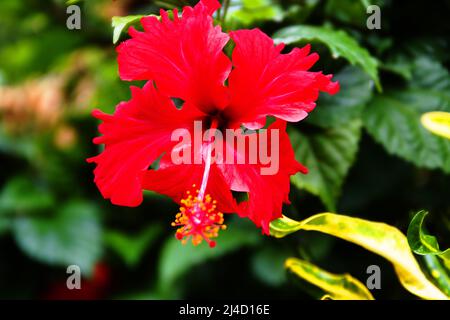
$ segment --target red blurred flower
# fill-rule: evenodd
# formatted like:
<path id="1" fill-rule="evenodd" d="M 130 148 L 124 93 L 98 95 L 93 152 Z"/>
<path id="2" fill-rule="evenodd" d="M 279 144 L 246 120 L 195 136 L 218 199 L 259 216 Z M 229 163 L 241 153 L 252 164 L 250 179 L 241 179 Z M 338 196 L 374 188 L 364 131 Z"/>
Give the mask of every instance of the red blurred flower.
<path id="1" fill-rule="evenodd" d="M 302 120 L 314 107 L 320 90 L 334 95 L 339 89 L 338 83 L 331 81 L 331 75 L 307 71 L 319 58 L 317 54 L 309 54 L 309 45 L 301 49 L 296 48 L 287 54 L 282 54 L 283 44 L 275 46 L 272 39 L 258 29 L 232 31 L 229 35 L 222 32 L 220 26 L 214 26 L 212 15 L 220 6 L 217 0 L 202 0 L 194 7 L 185 7 L 180 17 L 175 9 L 171 20 L 163 9 L 160 20 L 154 16 L 142 18 L 143 32 L 130 28 L 131 39 L 124 42 L 117 48 L 120 77 L 124 80 L 149 80 L 142 90 L 133 86 L 131 101 L 120 103 L 112 116 L 94 110 L 94 116 L 104 122 L 98 128 L 103 135 L 93 141 L 98 144 L 105 144 L 105 150 L 99 155 L 88 160 L 96 163 L 95 180 L 103 196 L 116 205 L 137 206 L 142 202 L 142 189 L 149 189 L 169 196 L 183 205 L 173 225 L 179 226 L 177 238 L 191 237 L 195 244 L 204 239 L 214 246 L 210 238 L 215 237 L 223 222 L 222 212 L 237 212 L 240 216 L 249 218 L 268 235 L 270 221 L 281 216 L 282 203 L 288 203 L 289 177 L 299 171 L 306 173 L 306 169 L 295 160 L 291 144 L 285 130 L 287 121 L 293 122 Z M 180 127 L 193 134 L 194 120 L 201 120 L 205 127 L 213 129 L 238 128 L 242 125 L 251 130 L 263 128 L 268 115 L 278 118 L 269 128 L 280 130 L 279 145 L 280 163 L 278 172 L 272 175 L 260 175 L 261 164 L 227 164 L 211 163 L 211 143 L 206 143 L 201 150 L 205 162 L 199 164 L 173 164 L 168 155 L 176 143 L 170 140 L 172 132 Z M 233 158 L 249 157 L 224 141 L 224 153 L 231 153 Z M 231 37 L 235 45 L 231 61 L 222 50 Z M 248 192 L 248 199 L 238 204 L 230 191 Z M 158 170 L 149 170 L 149 166 L 164 153 Z M 181 99 L 184 103 L 181 109 L 176 108 L 171 98 Z M 244 137 L 249 140 L 261 133 L 255 132 Z"/>
<path id="2" fill-rule="evenodd" d="M 96 264 L 93 271 L 92 278 L 88 279 L 81 279 L 81 285 L 80 289 L 70 289 L 68 288 L 65 280 L 52 284 L 42 296 L 41 298 L 45 300 L 97 300 L 105 298 L 110 283 L 111 273 L 109 266 L 101 262 Z"/>

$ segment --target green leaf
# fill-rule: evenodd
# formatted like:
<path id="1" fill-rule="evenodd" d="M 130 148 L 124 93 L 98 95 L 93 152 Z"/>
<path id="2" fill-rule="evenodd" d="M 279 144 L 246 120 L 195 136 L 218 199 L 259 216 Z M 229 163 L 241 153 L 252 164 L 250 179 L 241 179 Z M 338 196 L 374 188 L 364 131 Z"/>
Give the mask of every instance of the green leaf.
<path id="1" fill-rule="evenodd" d="M 370 5 L 376 5 L 383 8 L 386 4 L 386 0 L 348 0 L 344 1 L 340 0 L 326 0 L 324 11 L 326 16 L 330 18 L 330 20 L 337 20 L 345 24 L 357 27 L 361 29 L 367 29 L 366 22 L 368 18 L 367 9 Z M 383 24 L 383 28 L 386 28 L 385 24 Z"/>
<path id="2" fill-rule="evenodd" d="M 425 79 L 432 80 L 430 88 L 436 87 L 436 88 L 444 86 L 448 89 L 449 81 L 448 76 L 448 72 L 441 62 L 447 59 L 448 46 L 445 40 L 441 39 L 425 39 L 427 38 L 409 42 L 405 44 L 396 53 L 395 51 L 383 62 L 382 69 L 396 73 L 412 83 L 419 83 L 426 84 Z M 432 79 L 441 77 L 440 80 Z"/>
<path id="3" fill-rule="evenodd" d="M 308 191 L 318 196 L 329 210 L 335 211 L 337 200 L 340 194 L 341 188 L 348 171 L 355 159 L 358 148 L 358 144 L 361 132 L 361 121 L 357 121 L 350 122 L 345 126 L 335 128 L 321 129 L 316 132 L 304 133 L 297 130 L 290 130 L 289 135 L 296 155 L 296 159 L 305 165 L 309 171 L 306 175 L 298 174 L 291 177 L 292 183 L 297 187 Z"/>
<path id="4" fill-rule="evenodd" d="M 424 257 L 425 263 L 428 269 L 431 276 L 442 291 L 448 295 L 446 296 L 450 296 L 450 278 L 449 274 L 441 263 L 441 261 L 434 255 L 425 255 Z M 446 269 L 450 270 L 449 268 Z"/>
<path id="5" fill-rule="evenodd" d="M 137 235 L 132 236 L 123 234 L 122 232 L 110 230 L 106 231 L 104 235 L 104 240 L 108 246 L 116 252 L 124 261 L 129 267 L 133 267 L 137 265 L 145 251 L 157 238 L 161 233 L 162 229 L 159 224 L 154 224 L 145 229 Z"/>
<path id="6" fill-rule="evenodd" d="M 422 114 L 421 118 L 421 122 L 424 127 L 428 130 L 434 134 L 441 136 L 447 139 L 450 139 L 450 112 L 446 112 L 432 111 L 434 112 L 429 112 Z"/>
<path id="7" fill-rule="evenodd" d="M 366 10 L 367 6 L 364 6 L 363 1 L 359 0 L 348 0 L 344 1 L 334 0 L 327 0 L 325 7 L 325 14 L 329 17 L 333 17 L 338 20 L 346 24 L 350 24 L 361 28 L 365 28 L 368 15 L 366 14 Z"/>
<path id="8" fill-rule="evenodd" d="M 385 70 L 394 73 L 402 77 L 407 80 L 411 80 L 412 78 L 412 64 L 407 56 L 403 54 L 397 54 L 390 57 L 385 61 L 383 61 L 381 66 L 379 67 Z"/>
<path id="9" fill-rule="evenodd" d="M 416 254 L 425 255 L 436 255 L 443 259 L 449 267 L 450 271 L 450 248 L 442 251 L 439 247 L 438 241 L 434 236 L 427 234 L 424 230 L 423 223 L 426 216 L 428 212 L 423 210 L 416 213 L 410 223 L 407 234 L 408 242 L 411 248 Z"/>
<path id="10" fill-rule="evenodd" d="M 113 44 L 117 43 L 123 30 L 130 25 L 139 21 L 145 15 L 131 15 L 127 16 L 116 16 L 112 17 L 113 37 Z"/>
<path id="11" fill-rule="evenodd" d="M 422 89 L 428 89 L 433 90 L 437 92 L 443 92 L 448 95 L 450 95 L 450 75 L 448 70 L 440 63 L 428 57 L 422 56 L 414 60 L 412 67 L 412 77 L 409 83 L 409 87 L 413 88 Z"/>
<path id="12" fill-rule="evenodd" d="M 339 93 L 335 95 L 329 95 L 325 94 L 321 95 L 314 110 L 308 117 L 306 121 L 310 123 L 324 127 L 331 127 L 344 126 L 351 121 L 360 118 L 363 110 L 365 106 L 372 96 L 373 82 L 367 74 L 363 72 L 358 68 L 352 66 L 348 66 L 334 76 L 334 80 L 339 81 L 340 87 Z"/>
<path id="13" fill-rule="evenodd" d="M 256 276 L 263 282 L 268 285 L 273 286 L 279 286 L 283 284 L 286 279 L 285 272 L 283 268 L 283 263 L 285 259 L 288 254 L 285 250 L 280 250 L 280 248 L 268 247 L 264 247 L 259 250 L 257 250 L 252 258 L 252 268 Z"/>
<path id="14" fill-rule="evenodd" d="M 9 61 L 1 64 L 1 70 L 5 75 L 6 81 L 10 83 L 15 82 L 17 83 L 28 77 L 48 72 L 59 61 L 75 51 L 83 42 L 83 38 L 82 33 L 73 33 L 68 37 L 68 31 L 64 22 L 40 33 L 38 37 L 31 34 L 27 36 L 22 36 L 16 41 L 10 41 L 4 42 L 0 48 L 0 61 Z M 32 140 L 32 134 L 27 137 Z"/>
<path id="15" fill-rule="evenodd" d="M 184 245 L 174 237 L 170 237 L 163 247 L 162 251 L 162 255 L 159 261 L 159 266 L 158 287 L 163 290 L 168 291 L 172 289 L 177 279 L 191 268 L 201 263 L 211 259 L 219 257 L 245 246 L 251 246 L 256 244 L 261 238 L 260 232 L 253 227 L 243 227 L 232 223 L 227 230 L 220 232 L 216 248 L 211 248 L 204 242 L 197 246 L 193 246 L 190 242 Z M 173 294 L 173 292 L 167 292 L 167 294 Z"/>
<path id="16" fill-rule="evenodd" d="M 383 223 L 375 222 L 332 213 L 320 213 L 301 221 L 296 221 L 283 216 L 282 218 L 272 221 L 270 225 L 270 232 L 273 237 L 280 238 L 299 230 L 316 231 L 331 235 L 356 244 L 370 251 L 383 257 L 392 263 L 399 279 L 402 285 L 410 292 L 420 297 L 427 299 L 449 299 L 439 289 L 426 278 L 410 250 L 406 236 L 396 228 Z"/>
<path id="17" fill-rule="evenodd" d="M 387 94 L 374 98 L 365 110 L 363 117 L 364 124 L 368 132 L 377 142 L 381 143 L 388 152 L 401 157 L 411 162 L 420 167 L 432 169 L 440 168 L 445 172 L 450 173 L 450 141 L 442 137 L 436 136 L 424 128 L 421 124 L 421 115 L 426 112 L 440 110 L 450 112 L 450 95 L 435 91 L 420 89 L 407 89 L 402 91 L 393 91 Z"/>
<path id="18" fill-rule="evenodd" d="M 15 214 L 22 213 L 28 213 L 36 211 L 48 209 L 54 205 L 54 199 L 51 193 L 44 187 L 36 185 L 28 178 L 20 176 L 12 179 L 8 182 L 0 194 L 0 215 L 10 212 Z"/>
<path id="19" fill-rule="evenodd" d="M 79 266 L 83 274 L 90 274 L 94 265 L 100 258 L 102 249 L 101 242 L 101 226 L 98 219 L 98 209 L 90 203 L 78 201 L 72 201 L 61 208 L 57 215 L 52 218 L 44 218 L 22 217 L 15 219 L 13 226 L 14 236 L 19 247 L 29 256 L 41 262 L 46 264 L 65 267 L 74 264 Z"/>
<path id="20" fill-rule="evenodd" d="M 283 18 L 283 11 L 280 5 L 272 0 L 231 0 L 231 2 L 227 14 L 227 25 L 233 26 L 233 28 L 239 26 L 246 26 L 253 25 L 259 22 L 266 21 L 281 21 Z"/>
<path id="21" fill-rule="evenodd" d="M 299 277 L 317 286 L 326 292 L 327 292 L 327 297 L 336 300 L 374 300 L 373 296 L 367 288 L 360 281 L 348 274 L 335 275 L 316 266 L 309 262 L 295 258 L 288 258 L 285 263 L 285 267 Z"/>
<path id="22" fill-rule="evenodd" d="M 112 297 L 112 300 L 146 300 L 144 301 L 153 300 L 164 300 L 164 296 L 159 295 L 159 293 L 152 290 L 147 289 L 147 290 L 134 291 L 132 292 L 120 293 L 116 296 Z"/>
<path id="23" fill-rule="evenodd" d="M 450 75 L 447 69 L 436 60 L 423 55 L 419 55 L 412 61 L 411 80 L 407 85 L 407 89 L 392 91 L 373 100 L 364 113 L 364 122 L 369 133 L 391 153 L 399 156 L 421 167 L 432 169 L 440 168 L 445 172 L 450 172 L 450 141 L 442 137 L 433 135 L 424 128 L 421 123 L 421 118 L 424 113 L 435 111 L 450 112 Z"/>
<path id="24" fill-rule="evenodd" d="M 381 89 L 381 85 L 379 81 L 378 72 L 378 62 L 375 58 L 371 56 L 367 50 L 359 45 L 356 40 L 343 31 L 341 30 L 333 30 L 328 27 L 322 27 L 302 25 L 296 25 L 281 29 L 273 35 L 274 41 L 278 43 L 283 42 L 287 44 L 293 44 L 302 41 L 318 41 L 328 46 L 334 58 L 343 57 L 353 65 L 356 65 L 363 69 L 374 81 L 378 89 Z"/>

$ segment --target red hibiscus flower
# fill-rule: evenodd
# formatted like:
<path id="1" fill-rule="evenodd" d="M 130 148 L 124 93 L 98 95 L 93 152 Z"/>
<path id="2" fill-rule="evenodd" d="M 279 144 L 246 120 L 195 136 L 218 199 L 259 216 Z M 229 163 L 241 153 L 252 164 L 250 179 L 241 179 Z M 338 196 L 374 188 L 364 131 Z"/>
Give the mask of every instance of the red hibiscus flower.
<path id="1" fill-rule="evenodd" d="M 179 239 L 191 239 L 195 245 L 204 239 L 212 246 L 219 230 L 224 228 L 222 212 L 235 213 L 250 219 L 268 235 L 270 221 L 281 216 L 282 204 L 289 203 L 289 176 L 299 172 L 306 173 L 306 168 L 296 161 L 286 130 L 286 121 L 293 122 L 302 120 L 314 107 L 320 91 L 335 94 L 339 89 L 338 83 L 331 81 L 331 75 L 308 71 L 319 58 L 317 54 L 309 54 L 310 46 L 283 54 L 284 44 L 274 45 L 273 40 L 258 29 L 232 31 L 229 35 L 213 24 L 212 14 L 221 6 L 217 0 L 202 0 L 194 7 L 185 7 L 180 15 L 174 10 L 172 19 L 161 9 L 161 19 L 152 16 L 142 18 L 143 32 L 130 28 L 130 38 L 117 48 L 120 77 L 124 80 L 149 80 L 142 89 L 131 87 L 132 96 L 130 101 L 120 103 L 112 116 L 95 110 L 93 115 L 104 122 L 98 127 L 102 135 L 93 140 L 97 144 L 106 144 L 102 154 L 87 160 L 96 163 L 95 181 L 103 196 L 110 199 L 113 204 L 137 207 L 142 201 L 142 189 L 152 190 L 171 197 L 182 205 L 173 225 L 179 227 L 176 234 Z M 262 141 L 267 150 L 276 145 L 279 158 L 278 170 L 270 174 L 260 174 L 266 164 L 259 160 L 249 162 L 252 141 Z M 193 157 L 199 156 L 191 140 L 185 137 L 195 135 L 195 121 L 200 122 L 205 130 L 210 129 L 210 140 L 203 142 L 200 149 L 200 163 L 174 163 L 170 156 L 175 151 L 184 151 Z M 216 136 L 217 131 L 245 127 L 254 131 L 265 127 L 267 115 L 277 118 L 266 130 L 277 131 L 276 142 L 273 135 L 264 140 L 263 130 L 239 134 L 247 151 L 243 152 L 234 143 Z M 231 38 L 235 45 L 231 61 L 222 50 Z M 247 199 L 237 203 L 231 191 L 247 193 Z M 172 132 L 182 129 L 181 141 L 173 141 Z M 148 168 L 162 155 L 158 170 Z M 171 98 L 182 99 L 182 108 L 176 107 Z M 235 161 L 213 161 L 217 156 Z M 222 148 L 213 150 L 212 141 Z"/>

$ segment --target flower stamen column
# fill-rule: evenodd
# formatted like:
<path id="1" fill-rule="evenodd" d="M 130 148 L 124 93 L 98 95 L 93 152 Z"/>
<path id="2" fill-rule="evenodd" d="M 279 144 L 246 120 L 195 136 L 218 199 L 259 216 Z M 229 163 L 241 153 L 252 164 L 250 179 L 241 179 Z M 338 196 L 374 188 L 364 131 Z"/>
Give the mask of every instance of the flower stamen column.
<path id="1" fill-rule="evenodd" d="M 185 198 L 181 200 L 180 212 L 177 214 L 174 222 L 172 222 L 172 226 L 179 226 L 175 236 L 184 244 L 191 238 L 193 245 L 198 245 L 204 240 L 208 243 L 210 247 L 214 247 L 217 243 L 210 239 L 217 237 L 219 230 L 225 230 L 227 226 L 223 224 L 224 220 L 222 212 L 217 211 L 216 200 L 213 200 L 209 194 L 205 194 L 210 172 L 212 159 L 212 138 L 215 134 L 218 124 L 217 119 L 213 119 L 209 130 L 210 136 L 206 145 L 205 160 L 205 165 L 200 189 L 196 189 L 196 185 L 192 185 L 192 191 L 187 191 Z"/>

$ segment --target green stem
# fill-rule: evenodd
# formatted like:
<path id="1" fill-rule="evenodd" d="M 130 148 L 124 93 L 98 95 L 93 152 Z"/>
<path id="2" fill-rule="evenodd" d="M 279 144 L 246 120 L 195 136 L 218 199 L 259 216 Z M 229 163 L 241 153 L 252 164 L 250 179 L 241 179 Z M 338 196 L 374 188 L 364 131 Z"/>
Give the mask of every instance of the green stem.
<path id="1" fill-rule="evenodd" d="M 222 25 L 223 24 L 225 24 L 225 21 L 227 13 L 229 8 L 230 2 L 230 0 L 223 0 L 222 6 L 223 8 L 223 14 L 221 18 Z"/>
<path id="2" fill-rule="evenodd" d="M 222 6 L 220 7 L 219 8 L 216 13 L 216 17 L 218 21 L 221 21 L 221 12 Z"/>

